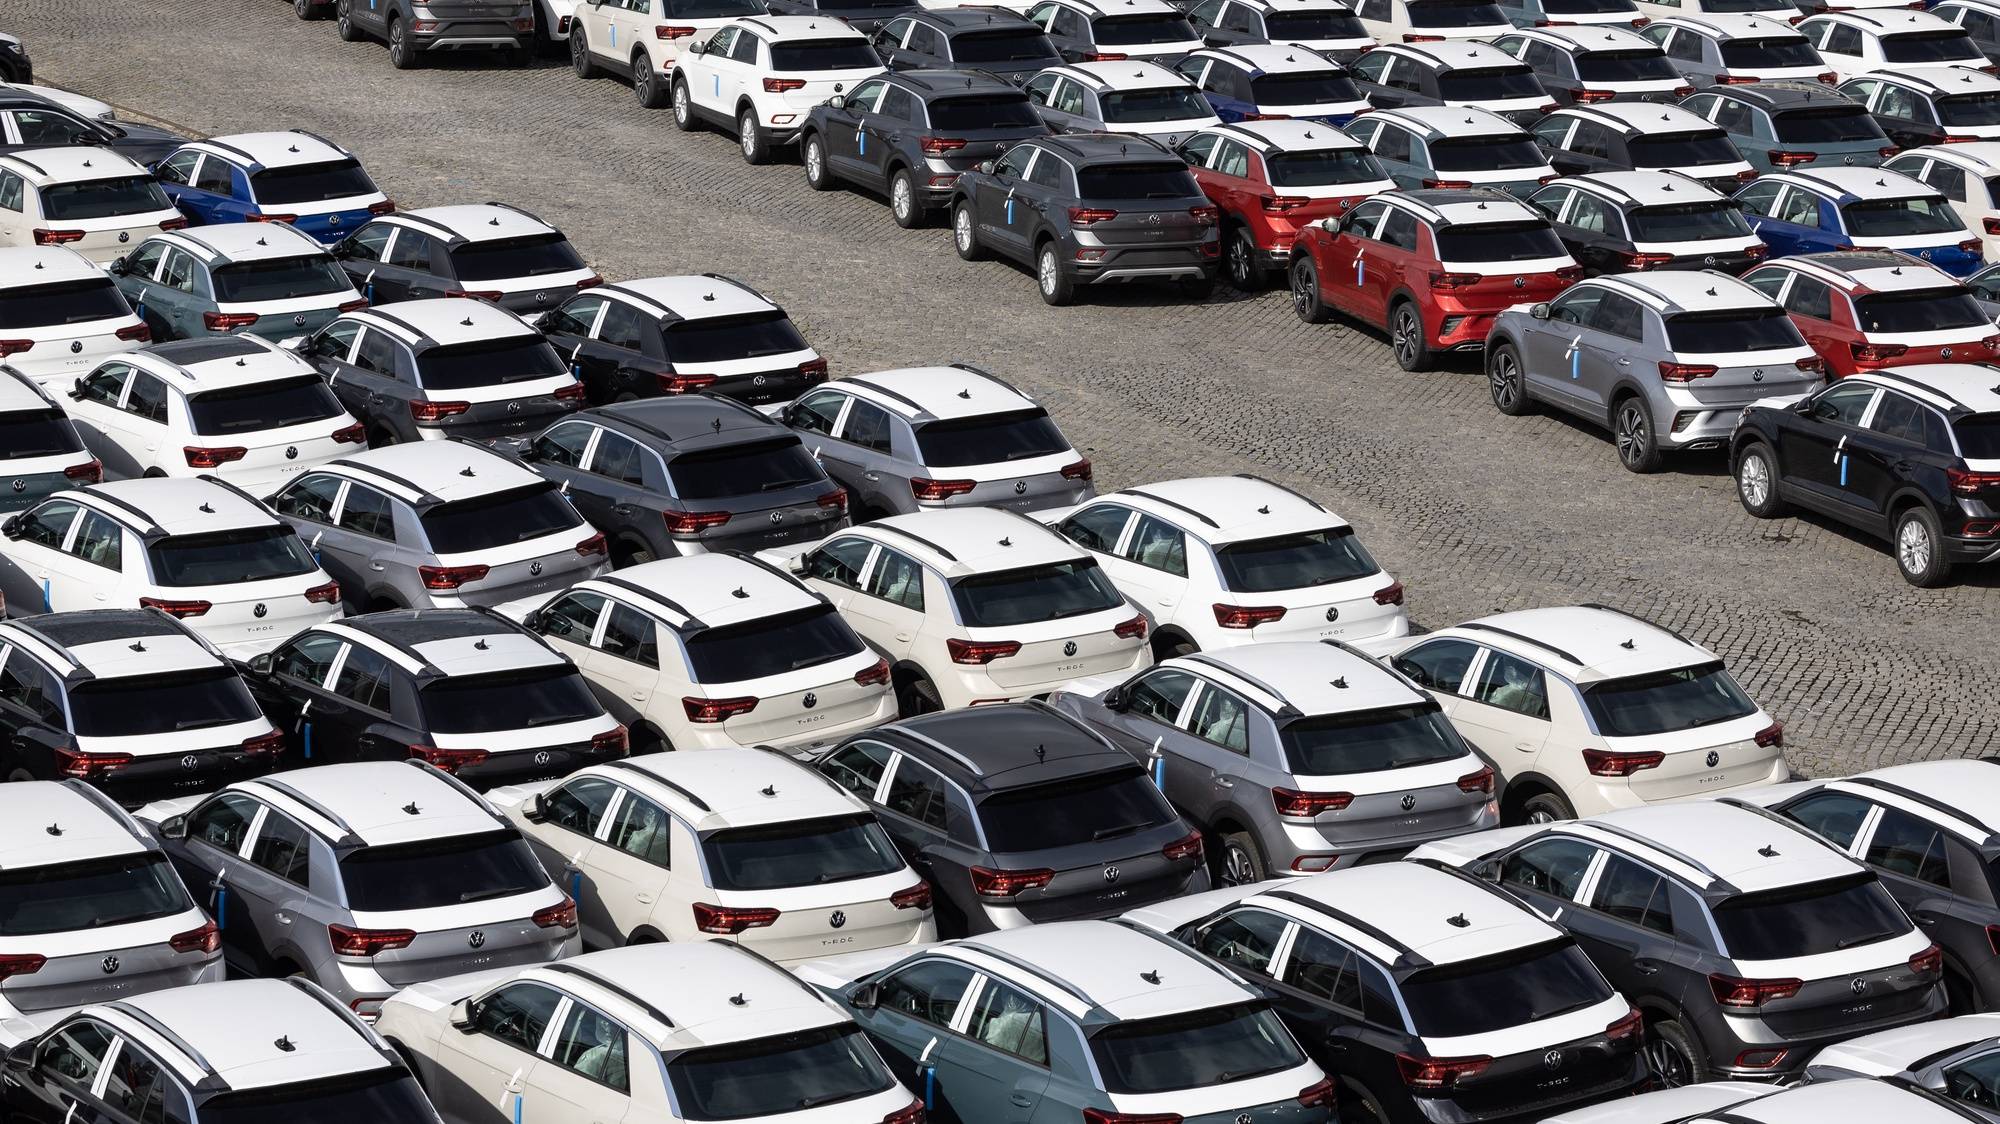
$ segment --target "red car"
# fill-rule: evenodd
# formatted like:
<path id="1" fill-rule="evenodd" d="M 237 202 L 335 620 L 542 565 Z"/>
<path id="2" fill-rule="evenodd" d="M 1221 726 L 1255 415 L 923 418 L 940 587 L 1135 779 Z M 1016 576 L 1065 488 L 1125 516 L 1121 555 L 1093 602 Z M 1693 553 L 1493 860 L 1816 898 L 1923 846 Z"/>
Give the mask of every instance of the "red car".
<path id="1" fill-rule="evenodd" d="M 1310 120 L 1280 119 L 1225 125 L 1198 132 L 1179 149 L 1205 194 L 1221 211 L 1224 227 L 1224 259 L 1231 283 L 1245 291 L 1261 290 L 1272 271 L 1286 269 L 1299 230 L 1321 219 L 1339 217 L 1370 196 L 1395 189 L 1392 179 L 1366 146 L 1330 125 Z"/>
<path id="2" fill-rule="evenodd" d="M 1549 300 L 1584 275 L 1542 213 L 1507 195 L 1481 190 L 1425 189 L 1384 193 L 1353 208 L 1341 221 L 1315 223 L 1300 233 L 1292 250 L 1290 276 L 1295 312 L 1309 323 L 1323 323 L 1336 312 L 1387 331 L 1397 361 L 1407 371 L 1427 370 L 1438 352 L 1482 349 L 1495 315 L 1511 305 Z"/>
<path id="3" fill-rule="evenodd" d="M 1993 362 L 2000 357 L 2000 335 L 1968 286 L 1944 271 L 1905 253 L 1875 251 L 1845 251 L 1785 257 L 1762 265 L 1744 274 L 1742 279 L 1781 303 L 1810 346 L 1825 360 L 1831 378 L 1912 364 Z"/>

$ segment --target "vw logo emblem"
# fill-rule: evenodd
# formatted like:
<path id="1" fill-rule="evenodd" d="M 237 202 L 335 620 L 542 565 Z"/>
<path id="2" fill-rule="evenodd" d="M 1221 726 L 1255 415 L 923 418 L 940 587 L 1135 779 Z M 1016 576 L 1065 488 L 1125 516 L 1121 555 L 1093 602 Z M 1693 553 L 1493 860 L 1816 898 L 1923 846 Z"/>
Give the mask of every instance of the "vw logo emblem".
<path id="1" fill-rule="evenodd" d="M 1542 1062 L 1546 1069 L 1553 1071 L 1561 1068 L 1565 1061 L 1565 1055 L 1561 1049 L 1549 1049 L 1542 1056 Z"/>
<path id="2" fill-rule="evenodd" d="M 782 512 L 774 511 L 768 517 L 768 521 L 772 524 L 776 525 L 782 522 L 783 518 Z"/>
<path id="3" fill-rule="evenodd" d="M 522 404 L 518 401 L 509 401 L 506 407 L 507 412 L 511 414 L 517 414 L 521 412 L 523 408 Z"/>
<path id="4" fill-rule="evenodd" d="M 1848 165 L 1853 165 L 1853 156 L 1847 156 L 1843 158 L 1843 164 Z"/>
<path id="5" fill-rule="evenodd" d="M 1930 260 L 1932 256 L 1932 252 L 1929 250 L 1920 250 L 1920 257 L 1925 260 Z"/>
<path id="6" fill-rule="evenodd" d="M 763 375 L 755 375 L 752 380 L 753 385 L 758 386 L 766 385 L 767 377 Z"/>
<path id="7" fill-rule="evenodd" d="M 1524 288 L 1527 283 L 1525 277 L 1521 277 L 1517 276 L 1513 281 L 1514 288 Z"/>
<path id="8" fill-rule="evenodd" d="M 475 949 L 483 947 L 486 939 L 485 934 L 479 930 L 473 930 L 468 937 L 468 943 L 470 947 Z"/>
<path id="9" fill-rule="evenodd" d="M 118 236 L 118 241 L 121 243 L 125 243 L 129 242 L 130 236 L 130 232 L 121 231 Z"/>
<path id="10" fill-rule="evenodd" d="M 72 353 L 80 353 L 83 349 L 83 344 L 81 340 L 74 340 L 70 345 L 70 349 Z"/>
<path id="11" fill-rule="evenodd" d="M 304 326 L 306 322 L 306 318 L 304 314 L 295 314 L 293 318 L 293 322 L 295 326 Z"/>
<path id="12" fill-rule="evenodd" d="M 530 565 L 529 569 L 532 576 L 539 576 L 543 571 L 543 564 L 539 561 L 533 561 Z"/>
<path id="13" fill-rule="evenodd" d="M 114 974 L 120 969 L 120 962 L 117 957 L 107 955 L 103 959 L 100 966 L 103 973 L 108 974 Z"/>
<path id="14" fill-rule="evenodd" d="M 334 227 L 340 227 L 343 223 L 343 219 L 338 213 L 328 216 L 328 225 Z"/>
<path id="15" fill-rule="evenodd" d="M 1705 266 L 1712 267 L 1716 265 L 1717 261 L 1716 257 L 1712 255 L 1708 255 L 1703 258 L 1703 262 Z"/>
<path id="16" fill-rule="evenodd" d="M 288 446 L 284 454 L 288 460 L 292 460 L 296 459 L 298 455 L 298 451 L 296 446 Z"/>
<path id="17" fill-rule="evenodd" d="M 1707 753 L 1705 760 L 1707 766 L 1712 768 L 1720 764 L 1720 755 L 1718 751 L 1712 750 Z"/>
<path id="18" fill-rule="evenodd" d="M 1761 382 L 1764 377 L 1764 369 L 1758 368 L 1752 371 L 1751 377 L 1753 382 Z"/>
<path id="19" fill-rule="evenodd" d="M 12 490 L 17 493 L 24 492 L 27 486 L 25 480 L 17 478 L 12 481 Z"/>
<path id="20" fill-rule="evenodd" d="M 1337 605 L 1327 608 L 1324 614 L 1325 621 L 1332 622 L 1339 620 L 1340 610 Z"/>
<path id="21" fill-rule="evenodd" d="M 1234 1124 L 1253 1124 L 1255 1118 L 1249 1113 L 1239 1113 L 1235 1120 Z"/>
<path id="22" fill-rule="evenodd" d="M 550 763 L 552 759 L 552 754 L 546 750 L 536 751 L 534 758 L 535 765 L 544 766 Z"/>
<path id="23" fill-rule="evenodd" d="M 199 765 L 199 758 L 193 754 L 188 754 L 180 757 L 180 763 L 184 770 L 193 770 Z"/>
<path id="24" fill-rule="evenodd" d="M 1869 988 L 1869 982 L 1865 979 L 1860 977 L 1856 977 L 1851 980 L 1849 985 L 1852 993 L 1858 996 L 1866 994 Z"/>
<path id="25" fill-rule="evenodd" d="M 1950 359 L 1953 353 L 1953 349 L 1947 346 L 1940 349 L 1940 357 L 1943 359 Z"/>
<path id="26" fill-rule="evenodd" d="M 253 607 L 253 616 L 260 619 L 266 616 L 269 610 L 267 604 L 259 602 Z"/>
<path id="27" fill-rule="evenodd" d="M 1017 481 L 1014 490 L 1017 495 L 1025 494 L 1028 489 L 1028 484 L 1024 481 Z"/>
<path id="28" fill-rule="evenodd" d="M 842 928 L 845 924 L 847 919 L 843 911 L 835 910 L 828 918 L 830 927 L 837 929 Z"/>
<path id="29" fill-rule="evenodd" d="M 537 304 L 546 303 L 547 298 L 547 294 L 543 292 L 536 292 L 534 295 L 534 299 Z"/>
<path id="30" fill-rule="evenodd" d="M 844 92 L 844 84 L 840 83 L 836 83 L 834 87 L 834 93 L 840 93 Z"/>
<path id="31" fill-rule="evenodd" d="M 1406 794 L 1401 798 L 1400 805 L 1403 811 L 1407 812 L 1413 810 L 1416 804 L 1416 797 L 1412 794 Z"/>
<path id="32" fill-rule="evenodd" d="M 1065 656 L 1074 656 L 1078 650 L 1078 646 L 1075 641 L 1070 641 L 1065 643 L 1063 651 Z"/>
<path id="33" fill-rule="evenodd" d="M 811 709 L 815 707 L 818 701 L 815 693 L 809 692 L 802 697 L 801 701 L 804 708 Z"/>
<path id="34" fill-rule="evenodd" d="M 1102 873 L 1103 880 L 1107 883 L 1116 883 L 1119 879 L 1121 875 L 1120 868 L 1114 865 L 1105 867 Z"/>

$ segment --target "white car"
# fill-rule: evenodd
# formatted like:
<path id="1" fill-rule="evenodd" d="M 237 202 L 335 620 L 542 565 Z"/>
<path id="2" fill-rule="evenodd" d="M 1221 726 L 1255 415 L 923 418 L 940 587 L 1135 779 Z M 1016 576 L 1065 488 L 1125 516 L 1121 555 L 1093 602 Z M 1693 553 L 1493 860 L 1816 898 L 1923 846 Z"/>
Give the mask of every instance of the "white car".
<path id="1" fill-rule="evenodd" d="M 1258 33 L 1268 43 L 1302 46 L 1349 64 L 1378 45 L 1376 41 L 1362 30 L 1351 4 L 1340 0 L 1201 0 L 1190 8 L 1188 15 L 1199 31 L 1211 28 L 1245 29 L 1239 43 L 1257 42 Z"/>
<path id="2" fill-rule="evenodd" d="M 1965 225 L 1979 236 L 1984 260 L 1990 263 L 2000 261 L 2000 193 L 1994 190 L 2000 179 L 2000 141 L 1977 141 L 1909 149 L 1884 163 L 1885 168 L 1924 182 L 1944 195 Z"/>
<path id="3" fill-rule="evenodd" d="M 301 630 L 342 616 L 339 584 L 329 578 L 297 535 L 260 502 L 229 484 L 203 479 L 149 479 L 107 483 L 55 496 L 0 524 L 0 590 L 14 615 L 113 607 L 153 607 L 183 620 L 232 659 L 245 660 L 273 648 Z"/>
<path id="4" fill-rule="evenodd" d="M 1440 105 L 1478 108 L 1527 126 L 1557 107 L 1533 69 L 1518 59 L 1515 52 L 1485 41 L 1452 40 L 1448 41 L 1387 44 L 1364 53 L 1351 64 L 1353 78 L 1383 88 L 1383 106 L 1401 105 L 1401 90 L 1421 90 L 1428 81 L 1437 84 Z"/>
<path id="5" fill-rule="evenodd" d="M 842 531 L 800 552 L 765 551 L 762 556 L 803 576 L 808 586 L 828 596 L 860 635 L 887 658 L 902 714 L 1038 697 L 1078 677 L 1136 671 L 1152 663 L 1147 615 L 1120 593 L 1092 556 L 1024 516 L 987 508 L 953 508 L 892 517 Z"/>
<path id="6" fill-rule="evenodd" d="M 1744 1081 L 1714 1081 L 1669 1088 L 1661 1088 L 1587 1107 L 1567 1110 L 1543 1119 L 1539 1124 L 1680 1124 L 1705 1121 L 1707 1114 L 1726 1112 L 1778 1091 L 1777 1085 Z"/>
<path id="7" fill-rule="evenodd" d="M 1487 40 L 1514 31 L 1512 23 L 1498 5 L 1490 0 L 1360 0 L 1357 13 L 1363 29 L 1380 43 L 1432 42 L 1455 39 Z"/>
<path id="8" fill-rule="evenodd" d="M 1804 18 L 1788 6 L 1784 12 L 1751 14 L 1691 11 L 1650 22 L 1639 34 L 1661 47 L 1688 79 L 1698 86 L 1745 84 L 1763 81 L 1830 81 L 1833 77 L 1809 42 L 1789 23 Z"/>
<path id="9" fill-rule="evenodd" d="M 1945 146 L 2000 139 L 2000 78 L 1983 70 L 1959 66 L 1899 67 L 1892 70 L 1879 70 L 1846 82 L 1839 91 L 1866 106 L 1893 138 L 1911 123 L 1928 133 L 1928 126 L 1937 126 L 1944 134 L 1934 139 Z"/>
<path id="10" fill-rule="evenodd" d="M 817 772 L 783 755 L 764 749 L 734 749 L 700 753 L 652 754 L 582 770 L 559 781 L 497 789 L 491 795 L 528 839 L 550 874 L 576 896 L 585 945 L 599 948 L 651 941 L 689 943 L 724 937 L 783 963 L 838 953 L 935 941 L 931 887 L 908 865 L 867 805 Z"/>
<path id="11" fill-rule="evenodd" d="M 103 479 L 103 464 L 89 453 L 80 433 L 54 397 L 31 379 L 10 367 L 0 364 L 0 469 L 11 475 L 18 485 L 10 497 L 0 497 L 0 511 L 19 511 L 56 492 L 98 483 Z"/>
<path id="12" fill-rule="evenodd" d="M 215 475 L 263 496 L 296 475 L 362 446 L 365 429 L 343 407 L 314 367 L 291 352 L 256 336 L 240 335 L 207 340 L 181 340 L 114 355 L 79 380 L 68 411 L 89 446 L 113 478 Z"/>
<path id="13" fill-rule="evenodd" d="M 1687 15 L 1721 15 L 1730 16 L 1747 14 L 1794 24 L 1805 17 L 1800 7 L 1789 0 L 1634 0 L 1634 5 L 1641 15 L 1655 19 Z"/>
<path id="14" fill-rule="evenodd" d="M 572 8 L 574 14 L 560 18 L 561 38 L 567 38 L 570 61 L 578 77 L 588 80 L 608 71 L 627 76 L 641 105 L 651 110 L 668 106 L 674 70 L 682 58 L 684 45 L 710 34 L 736 18 L 762 15 L 766 8 L 757 0 L 539 0 Z"/>
<path id="15" fill-rule="evenodd" d="M 1337 639 L 1375 650 L 1410 633 L 1402 583 L 1383 571 L 1362 546 L 1351 525 L 1310 498 L 1260 478 L 1239 475 L 1164 481 L 1101 496 L 1080 506 L 1034 513 L 1065 538 L 1095 556 L 1115 585 L 1154 619 L 1153 646 L 1160 657 L 1263 641 Z"/>
<path id="16" fill-rule="evenodd" d="M 644 563 L 579 583 L 527 616 L 527 624 L 575 663 L 632 733 L 635 751 L 717 749 L 767 745 L 804 752 L 896 718 L 897 708 L 887 662 L 866 645 L 824 596 L 772 566 L 732 554 L 701 554 Z"/>
<path id="17" fill-rule="evenodd" d="M 1462 735 L 1494 762 L 1506 781 L 1503 817 L 1507 822 L 1543 823 L 1700 795 L 1707 796 L 1784 782 L 1791 772 L 1782 754 L 1783 724 L 1772 719 L 1735 684 L 1718 656 L 1671 631 L 1613 608 L 1588 605 L 1501 613 L 1413 638 L 1393 659 L 1393 666 L 1433 693 Z"/>
<path id="18" fill-rule="evenodd" d="M 2000 1013 L 1983 1012 L 1913 1024 L 1859 1036 L 1822 1048 L 1809 1060 L 1805 1072 L 1807 1079 L 1817 1081 L 1855 1077 L 1882 1078 L 1896 1075 L 1975 1045 L 2000 1039 Z M 1990 1073 L 1991 1060 L 1983 1067 Z"/>
<path id="19" fill-rule="evenodd" d="M 0 155 L 0 246 L 65 245 L 98 264 L 106 264 L 123 254 L 134 240 L 158 231 L 178 229 L 188 224 L 147 169 L 122 154 L 107 149 L 75 146 L 60 148 L 31 148 Z"/>
<path id="20" fill-rule="evenodd" d="M 1023 87 L 1045 122 L 1056 132 L 1106 132 L 1149 137 L 1171 148 L 1200 130 L 1221 124 L 1211 104 L 1187 77 L 1154 61 L 1109 62 L 1095 61 L 1046 68 L 1027 81 Z"/>
<path id="21" fill-rule="evenodd" d="M 75 377 L 93 368 L 103 357 L 152 340 L 151 333 L 106 271 L 69 248 L 51 247 L 0 247 L 0 361 L 51 391 L 68 392 Z"/>
<path id="22" fill-rule="evenodd" d="M 116 110 L 110 103 L 70 91 L 48 86 L 18 83 L 0 83 L 0 89 L 14 90 L 50 100 L 82 116 L 105 121 L 116 121 Z"/>
<path id="23" fill-rule="evenodd" d="M 792 144 L 811 109 L 859 81 L 885 69 L 865 34 L 832 17 L 752 16 L 732 20 L 705 38 L 691 37 L 677 65 L 671 96 L 675 123 L 682 131 L 692 131 L 707 122 L 728 127 L 736 136 L 746 163 L 768 163 L 773 147 Z"/>
<path id="24" fill-rule="evenodd" d="M 1811 17 L 1798 24 L 1798 29 L 1819 52 L 1839 84 L 1877 70 L 1903 71 L 1915 67 L 1962 67 L 1991 72 L 1992 64 L 1965 30 L 1948 21 L 1927 13 L 1906 10 L 1900 7 L 1874 11 L 1839 11 Z"/>
<path id="25" fill-rule="evenodd" d="M 1493 40 L 1496 47 L 1535 66 L 1542 81 L 1561 102 L 1578 106 L 1615 102 L 1646 107 L 1673 102 L 1695 92 L 1657 44 L 1630 28 L 1570 25 L 1523 28 Z"/>
<path id="26" fill-rule="evenodd" d="M 1168 65 L 1205 45 L 1185 16 L 1182 7 L 1164 0 L 1042 0 L 1027 11 L 1026 18 L 1047 32 L 1069 62 L 1149 60 Z"/>
<path id="27" fill-rule="evenodd" d="M 412 1064 L 449 1124 L 498 1124 L 502 1121 L 646 1121 L 652 1124 L 753 1119 L 761 1124 L 833 1124 L 840 1121 L 923 1124 L 925 1103 L 899 1084 L 868 1039 L 840 1007 L 756 954 L 707 942 L 650 945 L 593 952 L 555 965 L 481 972 L 413 986 L 386 1002 L 377 1028 Z"/>

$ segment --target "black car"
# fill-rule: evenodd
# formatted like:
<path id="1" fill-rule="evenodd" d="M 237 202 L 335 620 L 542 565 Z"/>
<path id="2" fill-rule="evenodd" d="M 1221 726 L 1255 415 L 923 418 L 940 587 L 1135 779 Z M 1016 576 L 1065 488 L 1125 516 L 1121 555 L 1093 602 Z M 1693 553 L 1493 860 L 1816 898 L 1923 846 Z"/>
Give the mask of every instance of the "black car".
<path id="1" fill-rule="evenodd" d="M 962 936 L 1033 923 L 1103 917 L 1209 888 L 1200 835 L 1180 817 L 1132 757 L 1074 718 L 1038 701 L 937 712 L 853 736 L 815 761 L 822 774 L 869 803 L 907 860 L 934 888 L 939 936 Z M 894 766 L 886 792 L 878 792 L 881 778 Z"/>
<path id="2" fill-rule="evenodd" d="M 755 551 L 796 543 L 812 543 L 847 526 L 847 493 L 830 479 L 820 463 L 789 428 L 753 408 L 730 399 L 700 394 L 629 402 L 588 410 L 555 424 L 516 453 L 542 476 L 559 483 L 575 508 L 608 537 L 613 563 L 619 567 L 696 552 Z"/>
<path id="3" fill-rule="evenodd" d="M 1679 107 L 1626 103 L 1575 106 L 1549 114 L 1531 127 L 1537 143 L 1560 174 L 1571 175 L 1624 170 L 1655 170 L 1675 172 L 1695 180 L 1720 193 L 1730 194 L 1756 175 L 1723 129 Z"/>
<path id="4" fill-rule="evenodd" d="M 1077 285 L 1143 280 L 1176 280 L 1194 296 L 1206 295 L 1213 287 L 1220 250 L 1218 213 L 1180 158 L 1146 137 L 1098 133 L 1039 138 L 1017 145 L 1000 158 L 960 177 L 953 191 L 951 209 L 955 246 L 962 259 L 977 260 L 992 252 L 1034 268 L 1042 298 L 1052 306 L 1070 303 Z"/>
<path id="5" fill-rule="evenodd" d="M 11 34 L 0 33 L 0 81 L 18 84 L 33 84 L 33 68 L 27 47 L 19 37 Z"/>
<path id="6" fill-rule="evenodd" d="M 1350 68 L 1357 87 L 1375 109 L 1448 105 L 1482 107 L 1520 126 L 1529 126 L 1558 105 L 1532 67 L 1489 44 L 1455 41 L 1431 43 L 1385 44 L 1359 57 Z"/>
<path id="7" fill-rule="evenodd" d="M 889 69 L 983 71 L 1018 85 L 1040 70 L 1065 61 L 1041 27 L 1013 13 L 997 8 L 972 9 L 949 8 L 932 11 L 920 10 L 892 19 L 875 33 L 872 43 Z"/>
<path id="8" fill-rule="evenodd" d="M 1668 171 L 1605 172 L 1559 179 L 1537 190 L 1526 202 L 1547 214 L 1571 256 L 1592 275 L 1639 270 L 1716 270 L 1737 275 L 1765 258 L 1769 248 L 1756 236 L 1740 208 L 1732 200 L 1702 184 Z"/>
<path id="9" fill-rule="evenodd" d="M 526 316 L 538 314 L 560 304 L 573 293 L 602 283 L 559 229 L 518 207 L 489 202 L 398 211 L 372 219 L 335 245 L 331 251 L 365 298 L 374 305 L 436 297 L 476 297 Z"/>
<path id="10" fill-rule="evenodd" d="M 7 130 L 0 134 L 0 153 L 29 149 L 76 145 L 100 147 L 114 151 L 148 167 L 186 143 L 188 138 L 167 130 L 141 124 L 88 119 L 50 99 L 22 90 L 0 91 L 0 118 L 4 118 Z"/>
<path id="11" fill-rule="evenodd" d="M 1856 373 L 1793 405 L 1758 405 L 1747 408 L 1731 442 L 1738 497 L 1753 517 L 1775 518 L 1795 506 L 1889 540 L 1900 571 L 1911 584 L 1929 588 L 1946 583 L 1954 567 L 2000 557 L 2000 460 L 2000 396 L 1993 368 L 1971 364 L 1935 364 Z"/>
<path id="12" fill-rule="evenodd" d="M 1018 142 L 1048 135 L 1050 131 L 1025 92 L 1007 80 L 985 74 L 943 70 L 917 70 L 892 73 L 858 83 L 852 91 L 814 107 L 801 133 L 801 157 L 810 187 L 827 191 L 842 182 L 887 194 L 894 217 L 903 228 L 921 226 L 950 202 L 961 175 L 997 158 Z"/>
<path id="13" fill-rule="evenodd" d="M 920 9 L 912 0 L 764 0 L 764 5 L 770 15 L 829 16 L 864 34 L 869 34 L 891 19 Z"/>
<path id="14" fill-rule="evenodd" d="M 1837 88 L 1841 93 L 1866 106 L 1886 134 L 1897 145 L 1905 149 L 1986 139 L 1991 135 L 1983 130 L 2000 123 L 2000 78 L 1970 68 L 1946 68 L 1909 68 L 1877 71 L 1851 79 Z"/>

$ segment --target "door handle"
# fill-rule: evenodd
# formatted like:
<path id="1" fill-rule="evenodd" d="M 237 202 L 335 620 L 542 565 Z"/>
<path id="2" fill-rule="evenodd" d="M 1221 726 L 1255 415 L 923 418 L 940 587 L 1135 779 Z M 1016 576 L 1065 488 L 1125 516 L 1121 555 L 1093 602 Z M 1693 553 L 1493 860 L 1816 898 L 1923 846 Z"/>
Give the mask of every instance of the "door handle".
<path id="1" fill-rule="evenodd" d="M 632 514 L 635 509 L 633 505 L 626 503 L 621 503 L 612 505 L 611 510 L 614 514 L 622 516 L 628 516 Z"/>
<path id="2" fill-rule="evenodd" d="M 875 482 L 879 481 L 879 474 L 874 472 L 865 472 L 862 477 L 869 482 Z"/>
<path id="3" fill-rule="evenodd" d="M 638 893 L 634 895 L 638 901 L 645 904 L 651 904 L 654 900 L 654 895 L 650 893 Z"/>
<path id="4" fill-rule="evenodd" d="M 1213 778 L 1215 786 L 1219 788 L 1228 789 L 1235 787 L 1235 782 L 1226 778 L 1219 776 Z"/>
<path id="5" fill-rule="evenodd" d="M 1013 1105 L 1024 1108 L 1031 1107 L 1034 1103 L 1034 1099 L 1028 1094 L 1016 1091 L 1010 1095 L 1010 1101 Z"/>
<path id="6" fill-rule="evenodd" d="M 1629 367 L 1631 364 L 1631 360 L 1627 357 L 1621 357 L 1616 360 L 1616 364 L 1623 367 Z"/>
<path id="7" fill-rule="evenodd" d="M 276 919 L 280 924 L 289 925 L 293 923 L 294 917 L 285 911 L 279 911 L 274 914 Z"/>
<path id="8" fill-rule="evenodd" d="M 1639 973 L 1647 975 L 1656 974 L 1659 970 L 1659 966 L 1651 961 L 1637 960 L 1634 963 L 1634 967 Z"/>
<path id="9" fill-rule="evenodd" d="M 379 572 L 385 569 L 381 562 L 370 562 L 370 569 Z"/>
<path id="10" fill-rule="evenodd" d="M 899 633 L 895 635 L 898 642 L 909 642 L 911 638 L 910 634 L 904 633 Z"/>
<path id="11" fill-rule="evenodd" d="M 1531 751 L 1537 748 L 1534 743 L 1526 742 L 1518 742 L 1513 746 L 1517 750 L 1526 752 Z"/>

